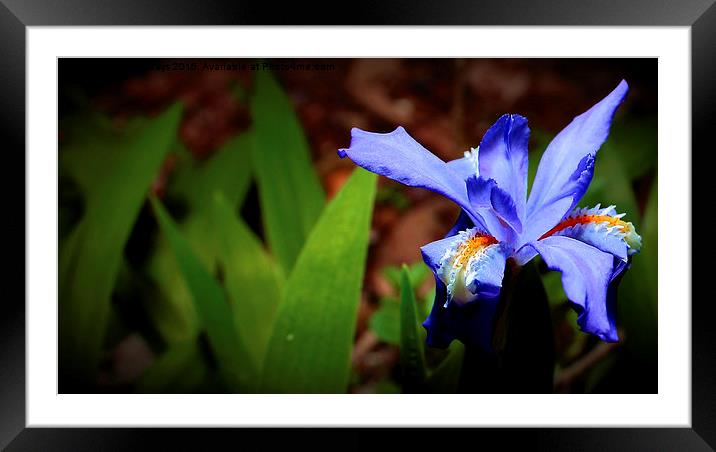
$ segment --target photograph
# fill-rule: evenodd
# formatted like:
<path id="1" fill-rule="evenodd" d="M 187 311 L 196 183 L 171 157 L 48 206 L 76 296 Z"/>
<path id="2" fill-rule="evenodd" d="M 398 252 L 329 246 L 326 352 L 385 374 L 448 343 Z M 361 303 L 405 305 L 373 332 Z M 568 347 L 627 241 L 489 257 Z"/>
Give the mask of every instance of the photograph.
<path id="1" fill-rule="evenodd" d="M 545 393 L 657 394 L 657 305 L 658 269 L 657 58 L 278 58 L 250 59 L 58 58 L 58 393 L 260 393 L 264 394 Z"/>

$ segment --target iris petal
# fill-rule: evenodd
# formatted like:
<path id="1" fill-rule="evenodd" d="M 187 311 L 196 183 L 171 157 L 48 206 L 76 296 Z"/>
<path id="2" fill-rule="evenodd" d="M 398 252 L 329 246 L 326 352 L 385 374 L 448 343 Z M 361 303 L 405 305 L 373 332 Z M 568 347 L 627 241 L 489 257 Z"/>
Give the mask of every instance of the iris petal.
<path id="1" fill-rule="evenodd" d="M 479 149 L 474 148 L 469 151 L 466 151 L 463 158 L 452 160 L 447 162 L 447 166 L 464 180 L 474 176 L 479 176 Z"/>
<path id="2" fill-rule="evenodd" d="M 446 306 L 452 302 L 462 305 L 486 298 L 491 299 L 499 296 L 507 254 L 505 247 L 494 238 L 477 228 L 460 231 L 454 235 L 423 246 L 421 250 L 425 262 L 433 272 L 445 285 L 447 289 L 447 296 L 441 303 Z"/>
<path id="3" fill-rule="evenodd" d="M 623 100 L 628 90 L 627 82 L 623 81 L 606 97 L 587 111 L 578 116 L 556 136 L 548 146 L 541 159 L 527 205 L 527 226 L 524 238 L 524 242 L 535 240 L 559 222 L 581 199 L 592 178 L 595 156 L 608 135 L 614 113 Z"/>
<path id="4" fill-rule="evenodd" d="M 346 149 L 339 149 L 338 153 L 341 158 L 348 157 L 355 163 L 370 171 L 387 177 L 409 186 L 424 188 L 439 193 L 455 202 L 472 216 L 473 220 L 482 224 L 483 222 L 470 206 L 464 179 L 459 175 L 451 170 L 445 162 L 426 149 L 411 137 L 403 127 L 398 127 L 391 133 L 371 133 L 353 127 L 351 134 L 352 137 L 350 147 Z"/>
<path id="5" fill-rule="evenodd" d="M 474 176 L 467 179 L 467 185 L 468 197 L 474 210 L 479 213 L 484 220 L 489 231 L 502 242 L 511 242 L 514 238 L 514 234 L 510 229 L 518 233 L 522 232 L 522 225 L 516 210 L 516 206 L 510 195 L 500 188 L 493 179 L 486 179 Z"/>
<path id="6" fill-rule="evenodd" d="M 578 323 L 582 331 L 595 335 L 607 342 L 614 342 L 618 341 L 613 304 L 614 296 L 608 297 L 608 291 L 615 276 L 614 257 L 592 246 L 572 238 L 559 236 L 552 236 L 529 244 L 539 252 L 549 269 L 562 272 L 562 282 L 566 294 L 578 313 Z"/>
<path id="7" fill-rule="evenodd" d="M 427 332 L 426 344 L 431 347 L 446 348 L 455 338 L 467 345 L 477 346 L 487 351 L 492 350 L 492 340 L 494 318 L 500 298 L 482 300 L 478 302 L 465 305 L 459 305 L 453 302 L 446 307 L 441 301 L 447 297 L 447 290 L 445 284 L 436 276 L 436 293 L 435 300 L 430 314 L 423 324 Z"/>
<path id="8" fill-rule="evenodd" d="M 496 122 L 485 134 L 479 146 L 479 171 L 481 176 L 487 179 L 494 179 L 499 187 L 507 193 L 514 202 L 517 215 L 520 220 L 524 218 L 525 210 L 528 167 L 528 144 L 530 131 L 527 125 L 527 119 L 519 115 L 506 114 L 499 118 Z"/>
<path id="9" fill-rule="evenodd" d="M 568 216 L 543 236 L 564 236 L 573 238 L 593 246 L 618 258 L 626 263 L 627 257 L 639 251 L 641 246 L 641 237 L 637 234 L 633 224 L 622 220 L 623 214 L 618 214 L 614 206 L 602 208 L 598 205 L 593 208 L 582 208 L 576 209 Z"/>

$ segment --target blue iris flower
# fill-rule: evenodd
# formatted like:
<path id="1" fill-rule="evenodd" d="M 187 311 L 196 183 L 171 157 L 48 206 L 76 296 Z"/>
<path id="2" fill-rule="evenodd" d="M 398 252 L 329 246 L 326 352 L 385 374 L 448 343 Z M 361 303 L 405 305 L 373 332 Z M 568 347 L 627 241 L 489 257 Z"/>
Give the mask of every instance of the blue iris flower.
<path id="1" fill-rule="evenodd" d="M 427 342 L 429 346 L 446 347 L 454 338 L 490 350 L 494 316 L 502 286 L 506 262 L 509 258 L 517 266 L 523 265 L 539 254 L 550 269 L 561 272 L 565 292 L 577 313 L 579 328 L 609 342 L 618 341 L 615 319 L 615 294 L 620 275 L 629 264 L 631 255 L 639 250 L 642 241 L 632 224 L 623 220 L 614 207 L 575 208 L 592 180 L 597 152 L 607 137 L 614 114 L 628 91 L 627 83 L 623 80 L 613 91 L 587 111 L 578 116 L 553 139 L 542 156 L 529 197 L 527 191 L 529 129 L 526 118 L 512 114 L 503 115 L 485 134 L 478 148 L 466 152 L 463 158 L 445 162 L 420 145 L 401 126 L 389 133 L 373 133 L 353 128 L 350 148 L 338 150 L 339 157 L 347 157 L 363 168 L 410 186 L 425 188 L 448 198 L 462 208 L 458 221 L 443 239 L 421 247 L 424 260 L 434 273 L 436 281 L 436 298 L 430 315 L 423 324 L 428 333 Z"/>

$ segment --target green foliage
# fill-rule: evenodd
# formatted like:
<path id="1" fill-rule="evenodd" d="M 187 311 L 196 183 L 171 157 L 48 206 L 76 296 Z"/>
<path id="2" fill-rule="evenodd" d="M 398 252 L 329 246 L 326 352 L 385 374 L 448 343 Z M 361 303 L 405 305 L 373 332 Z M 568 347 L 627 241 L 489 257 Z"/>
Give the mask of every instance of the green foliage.
<path id="1" fill-rule="evenodd" d="M 400 307 L 399 300 L 387 297 L 379 300 L 379 307 L 372 315 L 369 321 L 369 327 L 377 336 L 381 341 L 392 345 L 400 345 Z"/>
<path id="2" fill-rule="evenodd" d="M 435 370 L 429 374 L 426 384 L 427 390 L 432 393 L 454 393 L 458 392 L 463 361 L 465 354 L 465 347 L 460 341 L 453 341 L 449 347 L 447 356 L 443 359 Z"/>
<path id="3" fill-rule="evenodd" d="M 198 216 L 209 208 L 215 192 L 221 192 L 230 206 L 234 209 L 241 204 L 248 190 L 251 180 L 250 148 L 252 144 L 252 134 L 249 130 L 225 142 L 206 162 L 198 162 L 184 149 L 177 155 L 179 168 L 172 177 L 172 182 L 170 186 L 170 196 L 181 197 L 186 201 L 188 211 L 192 214 Z"/>
<path id="4" fill-rule="evenodd" d="M 62 150 L 60 161 L 61 170 L 66 172 L 77 182 L 84 194 L 84 214 L 70 234 L 60 246 L 59 310 L 60 374 L 76 381 L 92 381 L 96 374 L 109 313 L 111 292 L 122 260 L 122 251 L 145 199 L 146 194 L 164 158 L 175 138 L 182 108 L 178 103 L 156 118 L 149 120 L 138 120 L 122 133 L 116 133 L 104 122 L 99 121 L 99 127 L 87 126 L 86 135 L 75 134 L 73 144 Z"/>
<path id="5" fill-rule="evenodd" d="M 322 211 L 325 201 L 325 195 L 311 164 L 309 146 L 289 101 L 270 73 L 261 71 L 257 74 L 255 80 L 255 91 L 251 105 L 254 128 L 252 153 L 253 167 L 261 204 L 264 227 L 269 245 L 283 269 L 285 274 L 289 274 L 312 228 Z"/>
<path id="6" fill-rule="evenodd" d="M 416 290 L 424 282 L 427 276 L 431 273 L 429 267 L 421 261 L 420 261 L 407 266 L 400 267 L 394 266 L 385 267 L 382 271 L 383 274 L 397 292 L 402 289 L 403 282 L 402 277 L 404 271 L 408 273 L 411 289 Z"/>
<path id="7" fill-rule="evenodd" d="M 624 277 L 620 288 L 618 304 L 620 324 L 624 326 L 626 336 L 625 341 L 627 346 L 631 348 L 635 355 L 649 360 L 655 363 L 657 351 L 657 310 L 658 268 L 658 230 L 657 226 L 658 204 L 658 186 L 656 177 L 652 184 L 641 225 L 638 231 L 642 237 L 642 245 L 641 252 L 633 257 L 631 266 Z"/>
<path id="8" fill-rule="evenodd" d="M 192 295 L 195 308 L 206 330 L 207 336 L 225 384 L 231 390 L 246 390 L 253 383 L 255 376 L 255 369 L 245 345 L 240 339 L 235 327 L 230 306 L 221 287 L 200 261 L 169 215 L 158 200 L 152 198 L 152 206 L 163 234 L 167 238 L 185 282 Z"/>
<path id="9" fill-rule="evenodd" d="M 119 127 L 100 115 L 84 116 L 61 124 L 66 140 L 60 151 L 60 245 L 59 284 L 61 380 L 68 376 L 87 387 L 95 386 L 104 348 L 137 326 L 124 324 L 122 300 L 145 288 L 138 307 L 148 319 L 146 340 L 159 356 L 133 388 L 139 392 L 185 392 L 210 391 L 301 393 L 340 393 L 362 377 L 350 364 L 369 239 L 371 213 L 375 198 L 402 210 L 410 204 L 398 184 L 376 189 L 376 176 L 359 168 L 329 205 L 312 164 L 309 146 L 288 98 L 270 72 L 257 72 L 252 93 L 235 86 L 236 98 L 250 103 L 253 129 L 229 140 L 208 159 L 197 161 L 176 139 L 182 109 L 177 104 L 154 119 L 136 118 Z M 432 275 L 425 263 L 385 268 L 382 273 L 393 289 L 369 320 L 369 327 L 383 343 L 400 347 L 400 378 L 370 382 L 379 393 L 484 391 L 484 382 L 497 375 L 500 385 L 510 391 L 548 391 L 551 387 L 554 356 L 550 320 L 569 323 L 576 331 L 575 313 L 564 316 L 566 299 L 559 272 L 538 273 L 538 260 L 524 268 L 501 320 L 500 369 L 495 375 L 484 375 L 485 367 L 470 361 L 486 357 L 454 340 L 448 350 L 424 349 L 425 332 L 421 324 L 431 310 L 435 289 L 419 297 Z M 594 180 L 580 205 L 616 204 L 643 237 L 642 251 L 634 257 L 620 289 L 618 325 L 626 343 L 585 373 L 582 383 L 587 391 L 598 391 L 609 377 L 640 379 L 639 366 L 656 364 L 657 275 L 657 196 L 655 120 L 617 121 L 597 160 Z M 162 201 L 150 199 L 160 232 L 151 221 L 141 231 L 153 240 L 141 262 L 131 258 L 127 243 L 134 243 L 138 217 L 164 160 L 171 150 L 174 163 Z M 594 340 L 567 327 L 560 365 L 569 366 L 590 350 Z M 262 225 L 253 230 L 239 214 L 252 182 L 256 182 Z M 541 155 L 552 135 L 533 129 L 530 157 L 529 184 L 533 181 Z M 633 359 L 634 367 L 624 368 L 624 352 Z M 464 377 L 468 374 L 479 377 L 470 383 Z"/>
<path id="10" fill-rule="evenodd" d="M 327 206 L 310 235 L 287 281 L 265 360 L 260 392 L 303 393 L 340 393 L 347 389 L 350 371 L 350 360 L 368 244 L 368 234 L 375 192 L 376 176 L 358 168 L 338 194 Z"/>
<path id="11" fill-rule="evenodd" d="M 207 268 L 212 269 L 217 265 L 220 248 L 214 235 L 209 234 L 214 192 L 221 192 L 232 209 L 236 209 L 243 201 L 251 181 L 250 149 L 251 141 L 250 133 L 244 133 L 227 141 L 206 162 L 199 162 L 182 146 L 176 154 L 176 168 L 168 185 L 167 198 L 185 205 L 187 214 L 179 225 L 181 232 Z M 195 338 L 198 332 L 199 322 L 191 297 L 166 239 L 160 235 L 147 265 L 147 271 L 157 287 L 157 295 L 146 300 L 146 308 L 164 340 L 171 343 Z"/>
<path id="12" fill-rule="evenodd" d="M 379 308 L 374 312 L 369 321 L 369 327 L 378 337 L 383 342 L 393 345 L 400 345 L 400 299 L 392 297 L 384 297 L 379 302 Z M 431 273 L 428 267 L 421 261 L 408 266 L 406 270 L 408 274 L 412 290 L 417 291 L 419 286 L 423 284 L 427 277 Z M 403 271 L 400 267 L 388 266 L 381 271 L 391 285 L 396 294 L 400 292 L 402 288 L 402 284 L 401 280 Z M 425 318 L 429 310 L 429 306 L 426 311 L 429 299 L 431 303 L 434 296 L 434 291 L 433 293 L 418 301 L 418 317 Z"/>
<path id="13" fill-rule="evenodd" d="M 416 302 L 408 268 L 404 264 L 401 278 L 400 327 L 400 357 L 404 391 L 409 392 L 419 391 L 425 380 L 427 375 L 423 343 L 425 339 L 424 330 L 419 326 Z"/>
<path id="14" fill-rule="evenodd" d="M 236 328 L 247 347 L 257 368 L 261 367 L 262 361 L 271 332 L 278 303 L 280 299 L 284 278 L 279 268 L 268 254 L 259 239 L 235 213 L 227 200 L 221 193 L 217 192 L 213 202 L 214 209 L 211 228 L 214 232 L 219 245 L 219 259 L 224 277 L 225 286 L 231 302 Z"/>

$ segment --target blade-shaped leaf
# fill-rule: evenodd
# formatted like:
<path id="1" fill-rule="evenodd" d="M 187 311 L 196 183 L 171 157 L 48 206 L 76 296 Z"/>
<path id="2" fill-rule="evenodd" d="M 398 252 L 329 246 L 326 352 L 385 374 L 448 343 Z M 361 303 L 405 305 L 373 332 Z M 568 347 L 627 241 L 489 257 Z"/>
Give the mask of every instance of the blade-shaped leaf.
<path id="1" fill-rule="evenodd" d="M 83 114 L 61 121 L 60 127 L 66 142 L 61 145 L 59 155 L 59 170 L 69 175 L 76 183 L 84 195 L 86 203 L 94 203 L 99 193 L 98 189 L 127 155 L 126 149 L 133 146 L 133 141 L 154 121 L 145 117 L 135 117 L 122 127 L 118 127 L 113 124 L 110 118 L 99 114 Z"/>
<path id="2" fill-rule="evenodd" d="M 407 265 L 403 266 L 401 280 L 400 325 L 401 332 L 400 355 L 404 392 L 418 392 L 424 383 L 427 374 L 426 369 L 423 343 L 424 339 L 422 328 L 419 328 L 416 302 Z"/>
<path id="3" fill-rule="evenodd" d="M 376 176 L 361 169 L 357 169 L 338 194 L 327 206 L 310 235 L 285 286 L 282 300 L 278 310 L 276 323 L 269 345 L 264 367 L 261 392 L 298 393 L 341 393 L 347 390 L 350 371 L 350 356 L 355 330 L 369 237 L 370 221 L 375 193 Z"/>
<path id="4" fill-rule="evenodd" d="M 110 297 L 120 264 L 124 247 L 151 184 L 170 146 L 174 142 L 181 113 L 181 106 L 177 104 L 132 132 L 132 137 L 122 140 L 111 161 L 111 167 L 102 169 L 102 178 L 85 177 L 81 183 L 92 192 L 86 193 L 85 214 L 62 246 L 60 260 L 59 303 L 59 331 L 60 375 L 68 382 L 92 384 L 96 375 L 110 306 Z M 86 147 L 69 153 L 64 156 L 102 154 L 100 148 Z M 85 173 L 75 165 L 76 175 Z M 96 167 L 90 165 L 88 171 Z"/>
<path id="5" fill-rule="evenodd" d="M 200 328 L 200 321 L 190 292 L 186 285 L 169 243 L 165 237 L 158 236 L 153 253 L 147 264 L 147 273 L 154 282 L 156 286 L 155 296 L 148 298 L 145 303 L 145 308 L 151 318 L 152 323 L 164 340 L 169 343 L 188 341 L 196 338 Z"/>
<path id="6" fill-rule="evenodd" d="M 408 266 L 408 270 L 411 283 L 414 290 L 417 290 L 419 286 L 423 283 L 426 278 L 430 273 L 429 267 L 423 262 L 419 261 Z M 395 288 L 397 293 L 401 287 L 402 269 L 401 267 L 393 266 L 387 266 L 381 271 L 386 278 Z"/>
<path id="7" fill-rule="evenodd" d="M 208 161 L 197 162 L 186 148 L 180 147 L 177 157 L 176 169 L 169 184 L 167 197 L 182 199 L 186 204 L 187 214 L 179 226 L 182 233 L 207 268 L 214 268 L 220 250 L 215 235 L 208 233 L 214 191 L 220 191 L 233 210 L 242 204 L 250 183 L 250 133 L 244 133 L 227 141 Z M 199 325 L 196 311 L 172 252 L 165 239 L 159 238 L 146 270 L 157 285 L 157 295 L 147 305 L 147 309 L 164 340 L 171 343 L 196 337 Z"/>
<path id="8" fill-rule="evenodd" d="M 658 203 L 658 185 L 655 177 L 643 218 L 641 227 L 637 231 L 642 235 L 642 245 L 640 253 L 633 255 L 631 265 L 624 276 L 619 289 L 617 304 L 618 310 L 618 325 L 623 325 L 626 331 L 625 345 L 633 349 L 636 355 L 643 359 L 650 359 L 656 363 L 657 343 L 657 308 L 658 268 L 658 231 L 657 227 Z"/>
<path id="9" fill-rule="evenodd" d="M 216 357 L 217 365 L 228 388 L 235 391 L 248 391 L 255 373 L 245 345 L 241 342 L 234 326 L 232 312 L 221 287 L 205 268 L 160 202 L 153 197 L 152 205 L 163 235 L 167 238 L 185 282 L 192 296 L 196 310 L 206 331 L 209 343 Z"/>
<path id="10" fill-rule="evenodd" d="M 254 133 L 254 145 L 252 149 L 252 162 L 256 179 L 266 235 L 271 249 L 284 269 L 285 274 L 289 274 L 300 251 L 314 224 L 321 213 L 325 202 L 325 195 L 312 166 L 308 144 L 290 103 L 277 82 L 268 72 L 258 72 L 255 81 L 255 93 L 251 105 Z"/>
<path id="11" fill-rule="evenodd" d="M 445 358 L 429 376 L 425 387 L 432 393 L 456 393 L 459 388 L 460 378 L 464 355 L 464 345 L 458 341 L 453 341 L 450 345 L 448 354 Z"/>
<path id="12" fill-rule="evenodd" d="M 213 194 L 217 191 L 222 192 L 229 205 L 234 208 L 241 204 L 248 190 L 251 179 L 251 160 L 252 132 L 248 131 L 232 138 L 222 145 L 211 158 L 203 162 L 197 162 L 186 150 L 179 156 L 181 165 L 173 176 L 170 188 L 171 194 L 186 198 L 189 215 L 198 210 L 204 210 L 212 204 Z"/>
<path id="13" fill-rule="evenodd" d="M 226 198 L 217 191 L 213 203 L 214 209 L 211 229 L 216 236 L 219 247 L 219 260 L 223 268 L 224 282 L 230 298 L 237 330 L 258 368 L 261 364 L 272 329 L 277 307 L 280 299 L 284 278 L 278 267 L 264 249 L 262 243 L 242 220 L 238 217 Z"/>

